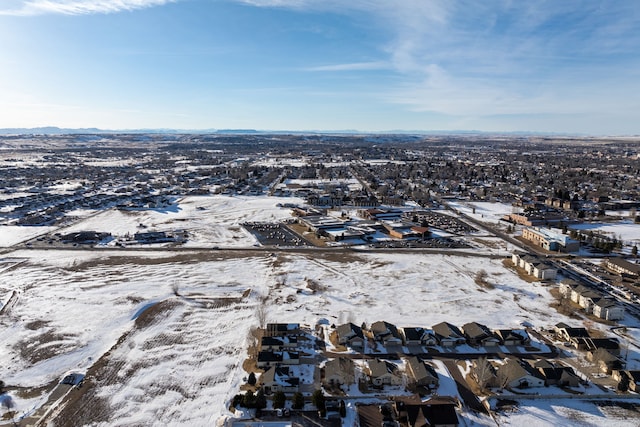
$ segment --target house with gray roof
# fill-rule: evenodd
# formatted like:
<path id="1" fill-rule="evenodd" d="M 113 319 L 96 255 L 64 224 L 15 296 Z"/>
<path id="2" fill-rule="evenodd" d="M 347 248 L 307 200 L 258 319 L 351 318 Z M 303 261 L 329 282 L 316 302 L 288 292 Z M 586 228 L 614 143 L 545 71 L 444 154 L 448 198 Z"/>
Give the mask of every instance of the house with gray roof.
<path id="1" fill-rule="evenodd" d="M 394 385 L 403 385 L 403 380 L 402 373 L 394 363 L 376 358 L 377 359 L 371 359 L 367 361 L 367 374 L 369 375 L 371 383 L 375 386 Z"/>
<path id="2" fill-rule="evenodd" d="M 516 346 L 529 345 L 531 342 L 530 336 L 525 329 L 500 329 L 494 331 L 494 335 L 498 338 L 503 345 L 510 346 Z"/>
<path id="3" fill-rule="evenodd" d="M 473 346 L 486 346 L 488 347 L 500 345 L 500 341 L 487 326 L 476 322 L 470 322 L 462 326 L 462 330 L 468 343 Z"/>
<path id="4" fill-rule="evenodd" d="M 324 378 L 323 383 L 327 386 L 332 387 L 336 387 L 344 385 L 350 385 L 355 383 L 355 364 L 351 358 L 343 357 L 337 357 L 339 358 L 332 359 L 326 362 L 324 366 Z"/>
<path id="5" fill-rule="evenodd" d="M 352 323 L 348 323 L 340 325 L 336 328 L 336 332 L 337 340 L 338 344 L 346 346 L 351 348 L 357 351 L 364 351 L 364 336 L 362 328 Z"/>
<path id="6" fill-rule="evenodd" d="M 440 345 L 444 347 L 450 347 L 458 345 L 462 345 L 466 343 L 466 339 L 463 334 L 458 327 L 447 322 L 442 322 L 433 326 L 432 329 Z"/>
<path id="7" fill-rule="evenodd" d="M 407 358 L 407 371 L 410 375 L 411 381 L 421 387 L 426 387 L 430 389 L 434 389 L 438 387 L 439 381 L 438 375 L 433 367 L 416 356 Z"/>
<path id="8" fill-rule="evenodd" d="M 519 360 L 511 358 L 507 358 L 504 363 L 497 368 L 497 376 L 503 388 L 518 388 L 541 387 L 545 386 L 545 380 L 539 372 L 528 364 L 519 361 Z"/>
<path id="9" fill-rule="evenodd" d="M 293 393 L 299 391 L 300 379 L 293 376 L 288 366 L 272 366 L 263 373 L 260 380 L 265 391 L 268 394 L 280 391 L 287 393 Z"/>
<path id="10" fill-rule="evenodd" d="M 372 323 L 369 329 L 375 341 L 377 341 L 385 345 L 403 345 L 402 337 L 399 332 L 396 326 L 392 324 L 385 321 L 379 321 Z"/>
<path id="11" fill-rule="evenodd" d="M 434 346 L 438 344 L 438 342 L 433 331 L 420 327 L 405 327 L 400 329 L 403 336 L 406 345 L 417 345 Z"/>
<path id="12" fill-rule="evenodd" d="M 615 321 L 624 319 L 625 314 L 625 310 L 623 306 L 617 303 L 614 299 L 610 298 L 602 298 L 594 304 L 593 309 L 593 314 L 597 317 L 606 320 Z"/>

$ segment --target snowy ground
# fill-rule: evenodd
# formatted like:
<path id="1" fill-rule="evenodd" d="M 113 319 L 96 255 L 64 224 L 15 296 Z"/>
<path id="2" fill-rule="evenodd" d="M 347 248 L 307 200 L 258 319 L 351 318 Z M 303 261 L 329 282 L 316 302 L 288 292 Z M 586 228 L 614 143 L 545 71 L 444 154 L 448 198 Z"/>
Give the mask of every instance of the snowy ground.
<path id="1" fill-rule="evenodd" d="M 258 325 L 262 306 L 269 322 L 296 322 L 312 326 L 322 318 L 332 323 L 388 321 L 401 326 L 431 326 L 444 320 L 459 325 L 475 320 L 494 328 L 518 327 L 525 321 L 537 327 L 548 327 L 560 321 L 576 324 L 548 307 L 553 300 L 544 284 L 523 282 L 498 259 L 417 253 L 335 252 L 303 253 L 231 251 L 202 251 L 34 250 L 9 251 L 0 270 L 0 301 L 5 305 L 15 290 L 17 296 L 0 318 L 0 379 L 20 389 L 12 391 L 20 416 L 27 415 L 46 397 L 45 391 L 26 393 L 26 389 L 53 384 L 69 372 L 87 373 L 85 395 L 73 409 L 87 425 L 211 425 L 230 414 L 226 407 L 247 374 L 241 368 L 247 350 L 251 328 Z M 214 234 L 230 246 L 251 246 L 252 238 L 229 230 L 245 221 L 270 221 L 289 216 L 287 210 L 274 207 L 281 200 L 262 198 L 189 197 L 181 201 L 175 210 L 122 212 L 110 211 L 85 219 L 74 228 L 129 232 L 145 221 L 154 230 L 171 227 L 198 230 L 199 241 L 212 243 Z M 541 407 L 550 425 L 572 425 L 572 418 L 554 407 Z M 484 269 L 493 288 L 481 288 L 474 281 L 476 271 Z M 501 418 L 504 423 L 523 425 L 510 416 Z"/>
<path id="2" fill-rule="evenodd" d="M 523 320 L 542 327 L 567 319 L 547 309 L 551 298 L 543 286 L 524 282 L 503 267 L 501 261 L 466 257 L 380 254 L 307 256 L 287 254 L 251 256 L 192 253 L 176 255 L 169 252 L 154 253 L 152 257 L 140 254 L 33 251 L 22 251 L 11 254 L 29 261 L 1 274 L 1 293 L 18 290 L 18 301 L 2 321 L 0 375 L 8 384 L 33 387 L 58 380 L 69 370 L 84 372 L 123 336 L 124 340 L 111 353 L 111 362 L 119 369 L 96 380 L 101 387 L 97 396 L 113 415 L 102 423 L 138 423 L 145 419 L 165 423 L 201 425 L 202 420 L 214 421 L 227 413 L 225 404 L 237 390 L 244 373 L 239 367 L 245 355 L 249 330 L 258 323 L 257 307 L 266 302 L 268 321 L 297 322 L 313 325 L 321 318 L 334 322 L 387 320 L 401 326 L 430 326 L 444 320 L 458 325 L 476 320 L 494 327 L 518 327 Z M 148 326 L 141 327 L 135 322 L 142 308 L 162 300 L 162 308 Z M 484 268 L 495 287 L 492 291 L 479 288 L 474 282 L 474 272 Z M 33 403 L 16 398 L 19 410 L 27 410 Z M 182 297 L 173 296 L 173 286 L 177 286 Z"/>
<path id="3" fill-rule="evenodd" d="M 635 223 L 631 220 L 623 220 L 616 223 L 607 223 L 599 222 L 579 224 L 572 225 L 568 228 L 579 230 L 586 232 L 592 230 L 596 233 L 602 234 L 623 241 L 627 246 L 640 245 L 640 224 Z"/>
<path id="4" fill-rule="evenodd" d="M 590 426 L 635 427 L 639 426 L 637 412 L 633 410 L 628 410 L 613 406 L 604 406 L 591 402 L 575 400 L 558 402 L 550 400 L 541 399 L 537 400 L 523 400 L 513 412 L 503 413 L 496 418 L 500 426 L 554 427 L 561 426 Z"/>
<path id="5" fill-rule="evenodd" d="M 188 240 L 184 247 L 249 247 L 258 241 L 240 225 L 244 222 L 250 221 L 265 222 L 275 222 L 291 218 L 290 210 L 276 205 L 283 203 L 304 203 L 301 199 L 294 198 L 226 196 L 191 196 L 178 199 L 174 204 L 166 208 L 125 210 L 111 209 L 77 222 L 74 225 L 58 230 L 62 234 L 84 231 L 108 232 L 117 237 L 132 236 L 138 232 L 187 230 Z M 42 233 L 47 232 L 43 227 L 34 227 Z M 21 236 L 22 240 L 12 239 L 15 243 L 26 239 Z"/>
<path id="6" fill-rule="evenodd" d="M 448 205 L 452 208 L 456 209 L 465 214 L 479 221 L 497 224 L 502 217 L 513 212 L 513 208 L 511 204 L 496 202 L 475 202 L 449 201 Z"/>
<path id="7" fill-rule="evenodd" d="M 56 227 L 45 227 L 23 226 L 0 226 L 0 248 L 12 246 L 25 241 L 50 232 L 56 230 Z"/>

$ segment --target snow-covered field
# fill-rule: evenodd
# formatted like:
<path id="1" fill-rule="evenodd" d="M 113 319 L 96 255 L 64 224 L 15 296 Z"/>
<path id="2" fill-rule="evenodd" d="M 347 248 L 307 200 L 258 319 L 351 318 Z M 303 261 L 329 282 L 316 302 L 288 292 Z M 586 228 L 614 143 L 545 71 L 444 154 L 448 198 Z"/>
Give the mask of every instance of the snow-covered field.
<path id="1" fill-rule="evenodd" d="M 616 239 L 621 240 L 628 245 L 640 245 L 640 224 L 635 223 L 631 220 L 624 220 L 616 223 L 607 223 L 599 222 L 579 224 L 571 225 L 570 228 L 587 232 L 592 230 L 596 233 L 603 234 Z"/>
<path id="2" fill-rule="evenodd" d="M 553 427 L 562 426 L 604 426 L 627 427 L 638 427 L 637 412 L 620 408 L 615 406 L 599 405 L 594 402 L 580 401 L 575 400 L 558 402 L 550 400 L 540 399 L 538 400 L 522 400 L 514 412 L 504 415 L 498 416 L 497 420 L 501 426 Z"/>
<path id="3" fill-rule="evenodd" d="M 57 227 L 44 227 L 22 226 L 0 226 L 0 248 L 9 247 L 44 234 L 54 231 Z"/>
<path id="4" fill-rule="evenodd" d="M 352 321 L 358 324 L 386 320 L 400 326 L 431 326 L 444 320 L 459 325 L 475 320 L 494 328 L 519 327 L 524 321 L 541 328 L 563 321 L 577 326 L 581 324 L 548 308 L 553 299 L 544 284 L 523 282 L 515 273 L 504 268 L 501 259 L 440 254 L 327 251 L 314 253 L 227 251 L 37 250 L 7 252 L 3 261 L 12 268 L 0 268 L 0 301 L 5 305 L 15 290 L 16 296 L 0 318 L 0 378 L 11 387 L 19 416 L 29 415 L 46 397 L 44 391 L 26 394 L 26 390 L 58 382 L 67 372 L 87 373 L 83 398 L 72 404 L 78 420 L 90 425 L 168 425 L 209 426 L 231 415 L 226 406 L 247 375 L 242 368 L 252 328 L 258 326 L 263 308 L 268 322 L 297 322 L 314 326 L 321 318 L 335 324 Z M 132 233 L 141 222 L 155 230 L 182 228 L 195 229 L 196 242 L 213 242 L 236 247 L 253 245 L 253 238 L 233 229 L 245 221 L 272 221 L 288 216 L 288 211 L 274 206 L 292 199 L 255 198 L 191 197 L 182 200 L 173 210 L 120 212 L 112 210 L 87 218 L 73 227 Z M 540 405 L 546 425 L 583 425 L 550 405 Z M 474 275 L 483 268 L 493 288 L 477 286 Z M 518 418 L 504 416 L 501 421 L 519 426 Z M 606 420 L 609 425 L 629 425 L 614 417 Z"/>
<path id="5" fill-rule="evenodd" d="M 504 216 L 512 213 L 513 209 L 511 204 L 496 202 L 477 202 L 449 201 L 447 205 L 481 222 L 495 223 L 499 223 L 500 219 Z"/>
<path id="6" fill-rule="evenodd" d="M 101 425 L 139 423 L 149 419 L 155 424 L 209 425 L 228 413 L 224 405 L 236 393 L 244 373 L 240 367 L 245 356 L 250 329 L 258 324 L 257 308 L 266 303 L 268 321 L 298 322 L 312 325 L 322 318 L 334 323 L 386 320 L 401 326 L 430 326 L 443 320 L 459 325 L 471 321 L 481 321 L 492 327 L 518 327 L 524 320 L 540 327 L 570 320 L 547 309 L 551 298 L 544 286 L 522 282 L 498 260 L 440 255 L 373 254 L 308 256 L 288 254 L 262 255 L 183 253 L 178 255 L 168 252 L 154 253 L 152 257 L 143 254 L 25 251 L 12 254 L 29 261 L 1 274 L 1 293 L 18 290 L 18 301 L 2 320 L 0 376 L 7 384 L 32 387 L 58 380 L 68 371 L 86 371 L 121 338 L 121 342 L 111 351 L 106 369 L 93 379 L 98 386 L 95 398 L 109 409 L 110 416 L 91 414 Z M 496 289 L 482 290 L 473 281 L 476 270 L 485 269 Z M 143 325 L 136 321 L 142 309 L 158 302 L 156 313 Z M 19 411 L 28 411 L 37 401 L 16 397 Z M 173 295 L 176 286 L 181 297 Z"/>
<path id="7" fill-rule="evenodd" d="M 168 208 L 123 210 L 111 209 L 60 230 L 62 234 L 89 230 L 110 233 L 115 236 L 120 237 L 146 231 L 164 231 L 187 230 L 188 240 L 184 247 L 249 247 L 258 241 L 240 225 L 246 221 L 273 222 L 291 218 L 290 209 L 278 207 L 278 203 L 304 203 L 301 199 L 294 198 L 226 196 L 192 196 L 181 198 Z"/>

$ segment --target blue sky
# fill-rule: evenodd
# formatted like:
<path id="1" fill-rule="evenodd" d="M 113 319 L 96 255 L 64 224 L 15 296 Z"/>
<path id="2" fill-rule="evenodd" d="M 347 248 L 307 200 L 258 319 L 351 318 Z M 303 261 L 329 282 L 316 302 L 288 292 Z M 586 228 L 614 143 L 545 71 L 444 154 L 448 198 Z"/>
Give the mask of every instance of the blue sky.
<path id="1" fill-rule="evenodd" d="M 464 130 L 556 132 L 621 135 L 640 134 L 640 3 L 635 0 L 491 1 L 421 0 L 1 0 L 0 5 L 0 127 L 98 127 L 108 129 L 164 128 L 193 129 L 246 128 L 269 130 Z"/>

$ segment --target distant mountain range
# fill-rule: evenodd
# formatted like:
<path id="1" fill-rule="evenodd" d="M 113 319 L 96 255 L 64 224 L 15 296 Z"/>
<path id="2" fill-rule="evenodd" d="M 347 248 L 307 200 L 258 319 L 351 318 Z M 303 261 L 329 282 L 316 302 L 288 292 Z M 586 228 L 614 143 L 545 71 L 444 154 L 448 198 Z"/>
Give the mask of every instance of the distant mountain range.
<path id="1" fill-rule="evenodd" d="M 371 134 L 406 135 L 491 135 L 526 136 L 586 137 L 590 135 L 575 133 L 534 132 L 528 131 L 494 132 L 474 130 L 395 130 L 372 132 L 353 130 L 330 130 L 326 131 L 320 130 L 299 131 L 283 130 L 228 129 L 198 129 L 194 130 L 180 129 L 143 129 L 109 130 L 94 128 L 62 128 L 49 126 L 47 127 L 25 128 L 0 128 L 0 135 L 59 135 L 82 134 L 345 134 L 349 135 L 358 134 L 362 135 Z"/>

